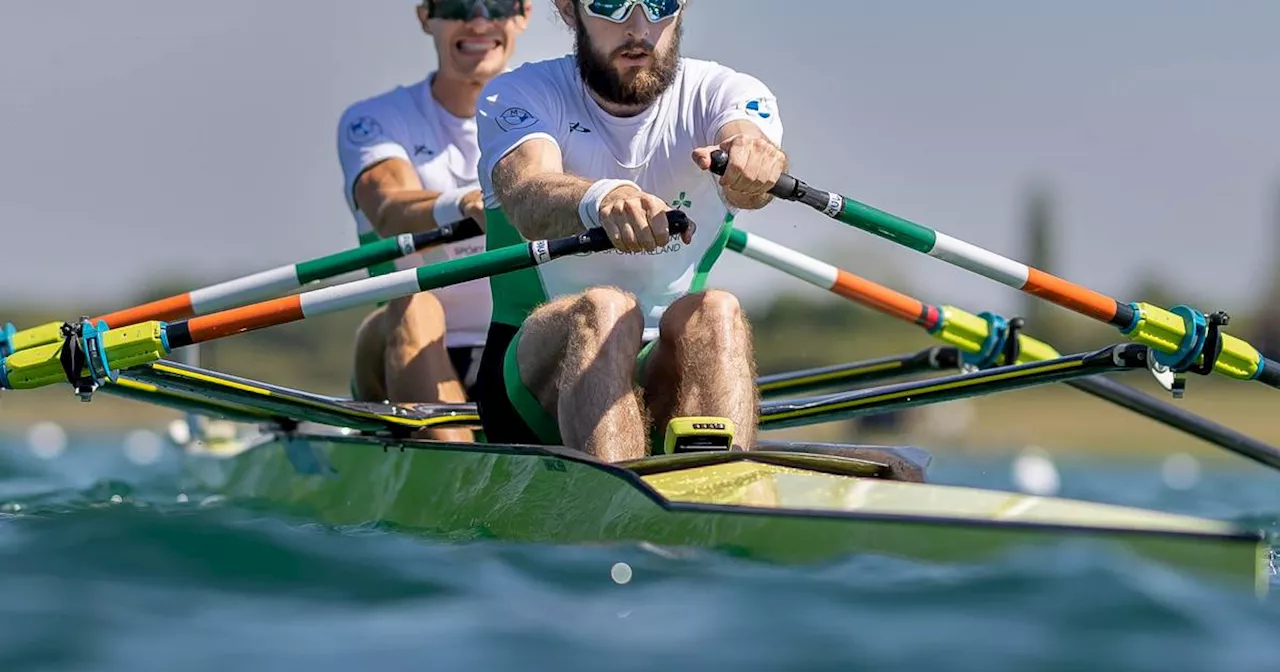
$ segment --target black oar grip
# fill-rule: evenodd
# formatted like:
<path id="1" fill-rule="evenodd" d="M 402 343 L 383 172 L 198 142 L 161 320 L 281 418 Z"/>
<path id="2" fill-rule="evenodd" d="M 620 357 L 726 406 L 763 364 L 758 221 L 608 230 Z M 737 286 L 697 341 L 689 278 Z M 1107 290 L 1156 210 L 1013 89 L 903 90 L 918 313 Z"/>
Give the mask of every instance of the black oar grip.
<path id="1" fill-rule="evenodd" d="M 668 231 L 671 236 L 678 236 L 683 234 L 691 229 L 691 223 L 685 212 L 677 210 L 671 210 L 666 213 L 668 224 Z"/>
<path id="2" fill-rule="evenodd" d="M 613 243 L 604 229 L 596 228 L 591 228 L 577 237 L 576 249 L 587 252 L 602 252 L 606 250 L 613 250 Z M 667 232 L 674 236 L 680 236 L 693 226 L 688 216 L 679 210 L 667 210 Z"/>
<path id="3" fill-rule="evenodd" d="M 768 191 L 775 196 L 787 200 L 797 200 L 800 181 L 786 173 L 782 173 L 775 185 Z M 729 157 L 725 151 L 717 149 L 712 152 L 710 169 L 713 173 L 723 176 L 728 167 Z"/>
<path id="4" fill-rule="evenodd" d="M 579 244 L 584 251 L 596 252 L 613 249 L 613 244 L 605 230 L 601 228 L 592 228 L 582 234 L 579 238 Z M 666 213 L 668 224 L 668 231 L 671 236 L 679 236 L 691 229 L 691 223 L 684 211 L 672 210 Z"/>
<path id="5" fill-rule="evenodd" d="M 464 240 L 475 237 L 481 236 L 485 233 L 476 220 L 470 217 L 464 219 L 453 223 L 447 226 L 451 231 L 445 235 L 446 241 L 450 242 Z"/>
<path id="6" fill-rule="evenodd" d="M 414 234 L 414 246 L 416 250 L 421 250 L 429 247 L 456 242 L 484 235 L 484 231 L 475 219 L 469 217 L 452 223 L 441 225 L 436 229 L 426 232 Z"/>

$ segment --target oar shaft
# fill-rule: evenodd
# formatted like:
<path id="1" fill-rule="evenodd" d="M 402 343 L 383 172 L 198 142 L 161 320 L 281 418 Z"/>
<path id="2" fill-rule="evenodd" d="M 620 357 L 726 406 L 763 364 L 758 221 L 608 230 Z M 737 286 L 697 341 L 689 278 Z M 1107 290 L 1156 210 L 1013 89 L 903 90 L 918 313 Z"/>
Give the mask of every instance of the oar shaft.
<path id="1" fill-rule="evenodd" d="M 278 267 L 92 318 L 92 323 L 105 322 L 109 328 L 117 328 L 152 320 L 168 321 L 212 313 L 280 296 L 312 283 L 401 258 L 430 247 L 482 235 L 483 231 L 475 221 L 470 218 L 429 231 L 416 234 L 404 234 L 302 262 Z M 14 352 L 42 345 L 60 342 L 62 324 L 56 322 L 13 333 L 7 339 L 0 333 L 0 357 L 7 342 L 9 351 Z"/>
<path id="2" fill-rule="evenodd" d="M 865 231 L 1028 293 L 1118 327 L 1128 326 L 1132 319 L 1132 310 L 1112 298 L 1025 265 L 996 253 L 858 202 L 842 198 L 843 206 L 832 218 Z"/>
<path id="3" fill-rule="evenodd" d="M 730 234 L 727 245 L 730 249 L 747 257 L 774 267 L 800 279 L 888 315 L 931 329 L 941 321 L 941 315 L 937 308 L 884 286 L 875 283 L 746 231 L 735 229 Z"/>
<path id="4" fill-rule="evenodd" d="M 546 262 L 566 252 L 539 257 L 535 250 L 537 242 L 498 249 L 476 255 L 400 271 L 197 317 L 168 325 L 170 346 L 175 348 L 298 321 L 359 306 L 388 301 L 449 285 L 509 272 Z M 596 229 L 577 237 L 584 239 L 575 250 L 582 251 L 592 245 L 599 245 L 599 239 L 607 240 L 603 230 Z"/>
<path id="5" fill-rule="evenodd" d="M 735 229 L 730 234 L 727 245 L 730 249 L 826 290 L 889 316 L 920 326 L 941 340 L 956 346 L 967 353 L 977 355 L 990 347 L 992 334 L 990 324 L 981 317 L 951 306 L 941 307 L 926 303 L 882 285 L 773 242 L 757 234 Z M 1015 364 L 1056 358 L 1060 354 L 1047 344 L 1023 334 L 1018 334 L 1018 355 Z"/>
<path id="6" fill-rule="evenodd" d="M 173 349 L 295 321 L 360 305 L 390 300 L 419 292 L 540 265 L 565 256 L 611 249 L 613 245 L 604 229 L 594 228 L 577 235 L 551 240 L 540 240 L 490 251 L 471 256 L 357 281 L 167 324 L 152 320 L 120 329 L 107 329 L 101 333 L 102 350 L 107 362 L 97 362 L 97 368 L 120 370 L 158 360 Z M 0 359 L 0 389 L 26 389 L 48 385 L 67 379 L 59 355 L 62 346 L 56 343 L 37 347 Z M 667 214 L 671 235 L 680 235 L 689 228 L 685 213 L 674 211 Z M 78 375 L 85 376 L 83 367 Z"/>
<path id="7" fill-rule="evenodd" d="M 785 173 L 770 191 L 776 197 L 804 203 L 832 218 L 906 247 L 929 255 L 1092 318 L 1115 326 L 1131 340 L 1150 347 L 1182 366 L 1213 359 L 1213 370 L 1228 377 L 1256 381 L 1280 389 L 1280 364 L 1263 357 L 1253 346 L 1237 337 L 1218 331 L 1217 350 L 1209 353 L 1203 352 L 1212 339 L 1206 337 L 1205 315 L 1189 310 L 1179 313 L 1146 303 L 1129 304 L 921 225 L 861 203 L 837 193 L 815 189 Z M 728 155 L 718 150 L 713 153 L 711 171 L 722 175 L 728 164 Z"/>

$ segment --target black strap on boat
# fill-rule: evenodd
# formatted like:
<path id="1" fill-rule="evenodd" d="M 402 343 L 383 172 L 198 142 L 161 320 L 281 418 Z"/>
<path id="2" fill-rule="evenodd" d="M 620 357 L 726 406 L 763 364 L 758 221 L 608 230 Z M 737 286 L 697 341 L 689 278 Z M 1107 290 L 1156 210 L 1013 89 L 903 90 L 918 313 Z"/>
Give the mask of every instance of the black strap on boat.
<path id="1" fill-rule="evenodd" d="M 96 384 L 91 376 L 84 376 L 80 373 L 89 368 L 84 345 L 82 327 L 85 321 L 74 323 L 63 323 L 60 329 L 64 340 L 59 352 L 59 360 L 67 381 L 75 388 L 76 393 L 83 397 L 96 389 Z"/>
<path id="2" fill-rule="evenodd" d="M 1008 320 L 1007 327 L 1007 333 L 1003 348 L 1003 361 L 1004 365 L 1015 365 L 1021 353 L 1019 335 L 1025 325 L 1025 320 L 1021 317 L 1015 317 Z"/>
<path id="3" fill-rule="evenodd" d="M 105 323 L 101 321 L 95 326 L 86 316 L 75 323 L 64 323 L 60 330 L 64 339 L 59 352 L 59 361 L 65 377 L 82 401 L 89 401 L 103 380 L 115 381 L 115 374 L 110 368 L 102 337 L 108 329 Z M 88 375 L 81 375 L 84 370 Z"/>
<path id="4" fill-rule="evenodd" d="M 1218 311 L 1207 316 L 1207 329 L 1204 346 L 1202 350 L 1202 361 L 1198 364 L 1193 364 L 1188 367 L 1188 371 L 1202 375 L 1208 375 L 1212 373 L 1222 350 L 1221 328 L 1229 324 L 1230 316 L 1224 311 Z"/>

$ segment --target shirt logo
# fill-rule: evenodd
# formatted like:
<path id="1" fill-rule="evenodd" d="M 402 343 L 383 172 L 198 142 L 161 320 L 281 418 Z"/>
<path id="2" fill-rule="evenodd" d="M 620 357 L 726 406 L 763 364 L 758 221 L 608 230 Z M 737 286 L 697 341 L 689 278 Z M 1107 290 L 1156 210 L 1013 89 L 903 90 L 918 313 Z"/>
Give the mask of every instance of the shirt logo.
<path id="1" fill-rule="evenodd" d="M 682 210 L 687 207 L 691 207 L 692 205 L 691 201 L 687 198 L 686 192 L 681 191 L 678 197 L 669 204 L 678 210 Z"/>
<path id="2" fill-rule="evenodd" d="M 496 121 L 499 127 L 505 131 L 509 131 L 527 128 L 534 125 L 539 120 L 523 108 L 515 107 L 511 107 L 500 114 Z"/>
<path id="3" fill-rule="evenodd" d="M 433 156 L 435 152 L 431 150 L 425 145 L 415 144 L 414 149 L 414 156 L 420 156 L 425 154 L 427 156 Z"/>
<path id="4" fill-rule="evenodd" d="M 347 126 L 347 137 L 349 141 L 355 144 L 364 144 L 382 136 L 383 131 L 379 122 L 372 118 L 367 116 L 362 116 Z"/>
<path id="5" fill-rule="evenodd" d="M 578 132 L 583 133 L 592 133 L 591 129 L 587 128 L 583 126 L 577 122 L 573 122 L 568 129 L 570 133 Z"/>
<path id="6" fill-rule="evenodd" d="M 775 114 L 775 110 L 771 101 L 764 98 L 759 98 L 748 101 L 744 106 L 748 114 L 763 119 L 769 119 Z"/>

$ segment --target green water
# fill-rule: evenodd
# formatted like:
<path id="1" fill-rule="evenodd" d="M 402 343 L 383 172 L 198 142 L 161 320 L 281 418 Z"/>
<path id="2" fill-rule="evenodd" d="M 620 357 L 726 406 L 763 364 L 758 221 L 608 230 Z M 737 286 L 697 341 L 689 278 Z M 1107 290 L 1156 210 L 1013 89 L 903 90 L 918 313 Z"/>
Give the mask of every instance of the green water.
<path id="1" fill-rule="evenodd" d="M 1263 600 L 1223 590 L 1114 551 L 1073 543 L 1026 550 L 980 566 L 939 566 L 875 557 L 855 557 L 817 567 L 787 568 L 707 554 L 671 558 L 637 546 L 569 547 L 447 543 L 374 527 L 330 529 L 262 510 L 247 510 L 176 489 L 177 462 L 169 456 L 143 467 L 124 458 L 118 437 L 73 437 L 68 451 L 51 461 L 33 456 L 19 437 L 0 441 L 0 670 L 347 670 L 522 669 L 583 670 L 700 669 L 907 670 L 1246 670 L 1280 669 L 1280 596 Z M 1273 534 L 1280 528 L 1280 475 L 1238 460 L 1206 466 L 1195 486 L 1183 491 L 1165 484 L 1157 459 L 1139 463 L 1059 463 L 1063 495 L 1244 520 Z M 1010 465 L 1006 460 L 963 461 L 935 450 L 935 481 L 1011 488 Z M 610 578 L 617 562 L 632 570 L 626 584 Z"/>

